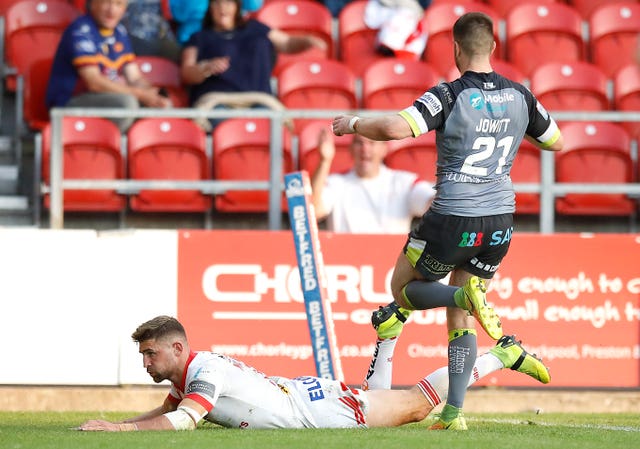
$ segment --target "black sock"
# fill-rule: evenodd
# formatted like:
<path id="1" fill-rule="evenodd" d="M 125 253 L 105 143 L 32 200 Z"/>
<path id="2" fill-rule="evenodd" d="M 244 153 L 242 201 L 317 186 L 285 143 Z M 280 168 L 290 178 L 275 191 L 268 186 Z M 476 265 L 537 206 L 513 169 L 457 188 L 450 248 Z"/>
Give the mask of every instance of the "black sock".
<path id="1" fill-rule="evenodd" d="M 403 289 L 403 295 L 405 300 L 416 310 L 423 310 L 441 307 L 457 307 L 454 298 L 454 293 L 460 287 L 451 286 L 435 281 L 414 280 L 408 283 Z"/>

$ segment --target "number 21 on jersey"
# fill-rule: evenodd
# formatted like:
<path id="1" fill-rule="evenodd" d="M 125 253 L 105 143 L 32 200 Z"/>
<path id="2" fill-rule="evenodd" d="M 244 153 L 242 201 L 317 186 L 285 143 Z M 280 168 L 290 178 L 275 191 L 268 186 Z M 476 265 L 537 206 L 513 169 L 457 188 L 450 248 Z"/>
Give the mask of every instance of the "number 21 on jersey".
<path id="1" fill-rule="evenodd" d="M 495 170 L 495 174 L 501 175 L 514 140 L 514 136 L 507 136 L 502 138 L 496 142 L 496 138 L 492 136 L 480 136 L 473 142 L 472 150 L 482 150 L 466 157 L 461 169 L 462 173 L 475 176 L 488 176 L 488 168 L 484 167 L 480 167 L 474 164 L 490 159 L 497 159 L 497 166 Z M 501 155 L 493 155 L 497 148 L 500 153 L 501 150 Z"/>

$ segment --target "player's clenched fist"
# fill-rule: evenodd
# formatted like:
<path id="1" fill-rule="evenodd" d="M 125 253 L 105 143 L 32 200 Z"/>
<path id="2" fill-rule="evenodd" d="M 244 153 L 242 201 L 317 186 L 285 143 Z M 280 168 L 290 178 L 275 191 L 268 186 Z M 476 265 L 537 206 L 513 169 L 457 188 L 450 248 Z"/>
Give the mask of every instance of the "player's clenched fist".
<path id="1" fill-rule="evenodd" d="M 347 134 L 352 134 L 356 132 L 355 127 L 356 122 L 359 120 L 359 117 L 350 115 L 343 116 L 339 116 L 335 117 L 332 123 L 332 127 L 333 133 L 337 136 L 341 136 Z"/>

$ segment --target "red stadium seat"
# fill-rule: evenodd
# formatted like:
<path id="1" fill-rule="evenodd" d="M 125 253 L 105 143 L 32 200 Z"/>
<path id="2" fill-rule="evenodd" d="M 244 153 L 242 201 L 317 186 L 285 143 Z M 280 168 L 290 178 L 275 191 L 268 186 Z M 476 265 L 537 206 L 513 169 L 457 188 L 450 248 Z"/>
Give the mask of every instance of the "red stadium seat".
<path id="1" fill-rule="evenodd" d="M 80 12 L 85 13 L 86 11 L 87 0 L 69 0 L 69 2 L 73 4 Z"/>
<path id="2" fill-rule="evenodd" d="M 610 109 L 610 102 L 607 87 L 608 79 L 598 66 L 585 62 L 568 62 L 566 63 L 550 63 L 542 65 L 533 71 L 531 77 L 531 90 L 547 110 L 576 111 L 600 111 Z"/>
<path id="3" fill-rule="evenodd" d="M 172 102 L 173 106 L 177 108 L 188 107 L 188 97 L 186 87 L 181 83 L 180 71 L 180 67 L 174 62 L 166 58 L 153 56 L 136 56 L 136 61 L 145 78 L 154 86 L 160 88 L 164 88 Z"/>
<path id="4" fill-rule="evenodd" d="M 594 10 L 589 21 L 591 60 L 603 70 L 607 76 L 612 77 L 622 67 L 630 63 L 637 63 L 635 58 L 637 53 L 638 37 L 640 33 L 640 3 L 632 2 L 615 2 L 602 5 Z"/>
<path id="5" fill-rule="evenodd" d="M 620 111 L 635 112 L 640 110 L 640 66 L 636 63 L 631 63 L 618 71 L 614 79 L 614 108 Z M 624 122 L 623 125 L 635 140 L 640 138 L 640 122 Z"/>
<path id="6" fill-rule="evenodd" d="M 272 138 L 270 132 L 270 123 L 268 119 L 233 119 L 222 121 L 213 131 L 213 177 L 217 180 L 231 180 L 266 181 L 270 179 L 270 145 Z M 256 191 L 229 191 L 215 197 L 215 206 L 218 211 L 227 212 L 267 212 L 269 207 L 269 192 L 262 190 Z M 284 129 L 282 140 L 283 174 L 293 170 L 293 163 L 291 151 L 290 134 Z M 281 208 L 283 212 L 287 210 L 286 202 L 283 196 Z"/>
<path id="7" fill-rule="evenodd" d="M 567 3 L 577 10 L 585 20 L 589 20 L 594 10 L 603 5 L 613 3 L 612 0 L 568 0 Z"/>
<path id="8" fill-rule="evenodd" d="M 439 75 L 427 62 L 405 59 L 389 58 L 375 62 L 365 70 L 362 80 L 362 106 L 366 109 L 390 109 L 399 110 L 409 106 L 427 90 L 439 82 Z"/>
<path id="9" fill-rule="evenodd" d="M 605 122 L 583 122 L 567 124 L 561 127 L 564 141 L 564 150 L 556 154 L 556 183 L 633 183 L 633 163 L 630 151 L 630 138 L 625 129 L 616 124 Z M 559 214 L 570 215 L 632 216 L 635 212 L 636 206 L 633 200 L 622 194 L 570 194 L 556 200 L 556 209 Z"/>
<path id="10" fill-rule="evenodd" d="M 528 80 L 520 70 L 514 65 L 507 61 L 498 59 L 494 59 L 490 62 L 495 72 L 511 80 L 524 84 Z M 447 81 L 452 81 L 460 77 L 460 74 L 457 67 L 453 66 L 449 71 L 447 77 Z"/>
<path id="11" fill-rule="evenodd" d="M 500 58 L 502 53 L 502 44 L 499 37 L 498 24 L 500 17 L 495 11 L 486 4 L 476 1 L 460 0 L 462 1 L 433 4 L 426 9 L 423 21 L 423 25 L 428 33 L 428 41 L 422 59 L 434 67 L 440 74 L 445 75 L 454 64 L 452 26 L 460 16 L 468 12 L 477 11 L 485 13 L 493 19 L 496 47 L 493 57 Z"/>
<path id="12" fill-rule="evenodd" d="M 506 39 L 507 59 L 519 68 L 526 76 L 530 76 L 534 69 L 540 65 L 551 62 L 568 62 L 584 60 L 586 52 L 582 31 L 582 18 L 578 12 L 566 4 L 539 1 L 524 3 L 512 8 L 507 18 L 506 31 Z"/>
<path id="13" fill-rule="evenodd" d="M 356 76 L 361 77 L 367 67 L 377 60 L 386 58 L 376 51 L 376 42 L 378 30 L 369 28 L 364 22 L 364 13 L 368 0 L 356 0 L 346 4 L 340 12 L 338 19 L 338 27 L 339 59 L 349 66 Z"/>
<path id="14" fill-rule="evenodd" d="M 437 153 L 435 137 L 435 132 L 429 132 L 413 139 L 392 140 L 388 142 L 388 152 L 384 160 L 385 164 L 391 168 L 413 172 L 417 174 L 420 178 L 434 183 L 436 171 Z"/>
<path id="15" fill-rule="evenodd" d="M 36 61 L 31 64 L 24 78 L 24 92 L 23 111 L 24 119 L 29 127 L 34 130 L 42 130 L 49 122 L 49 112 L 45 103 L 45 99 L 47 86 L 50 75 L 53 58 L 49 58 Z"/>
<path id="16" fill-rule="evenodd" d="M 172 14 L 171 11 L 169 0 L 161 0 L 161 7 L 162 13 L 165 19 L 169 21 L 171 21 L 174 19 Z M 78 1 L 80 0 L 75 0 Z"/>
<path id="17" fill-rule="evenodd" d="M 15 4 L 23 1 L 25 0 L 0 0 L 0 15 L 4 17 L 6 14 L 7 10 Z M 66 0 L 57 0 L 67 3 L 70 3 Z"/>
<path id="18" fill-rule="evenodd" d="M 5 16 L 8 9 L 15 4 L 23 2 L 25 0 L 0 0 L 0 16 Z M 74 2 L 73 1 L 63 0 L 57 0 L 65 3 L 69 3 L 74 4 Z M 85 0 L 75 0 L 78 1 L 87 1 Z"/>
<path id="19" fill-rule="evenodd" d="M 273 72 L 273 76 L 278 76 L 283 67 L 292 61 L 307 60 L 315 60 L 321 58 L 334 58 L 334 49 L 332 29 L 332 15 L 328 8 L 322 3 L 306 0 L 274 0 L 266 3 L 255 13 L 255 18 L 273 28 L 281 30 L 294 35 L 299 34 L 311 34 L 323 40 L 327 46 L 326 52 L 316 48 L 307 50 L 301 53 L 292 54 L 278 53 L 277 62 Z"/>
<path id="20" fill-rule="evenodd" d="M 135 180 L 169 180 L 192 181 L 209 180 L 211 176 L 210 162 L 206 152 L 206 136 L 204 131 L 191 120 L 172 118 L 148 118 L 136 121 L 128 131 L 128 160 L 129 178 Z M 130 208 L 135 211 L 156 212 L 206 212 L 212 207 L 212 197 L 195 190 L 143 190 L 130 197 Z"/>
<path id="21" fill-rule="evenodd" d="M 356 77 L 348 66 L 339 61 L 325 59 L 321 60 L 293 62 L 284 67 L 278 78 L 277 89 L 279 99 L 288 109 L 321 109 L 354 110 L 358 108 L 356 93 Z M 295 119 L 296 132 L 299 132 L 307 121 L 303 119 Z"/>
<path id="22" fill-rule="evenodd" d="M 524 139 L 519 148 L 511 169 L 510 174 L 513 183 L 540 183 L 541 157 L 541 150 Z M 535 193 L 520 192 L 516 194 L 516 214 L 538 214 L 540 211 L 540 195 Z"/>
<path id="23" fill-rule="evenodd" d="M 506 18 L 512 9 L 517 6 L 524 3 L 529 3 L 533 0 L 486 0 L 486 3 L 496 11 L 501 17 Z M 543 2 L 552 3 L 563 2 L 563 0 L 539 0 L 538 3 L 545 3 Z"/>
<path id="24" fill-rule="evenodd" d="M 124 162 L 121 151 L 121 135 L 117 126 L 112 122 L 101 118 L 77 117 L 65 117 L 62 126 L 62 135 L 64 174 L 64 179 L 77 179 L 112 180 L 123 179 L 125 171 Z M 63 208 L 68 211 L 123 211 L 126 205 L 126 198 L 113 190 L 65 190 Z M 49 185 L 50 177 L 51 126 L 47 124 L 42 133 L 42 147 L 43 153 L 42 176 L 45 183 Z M 50 199 L 48 193 L 44 198 L 45 207 L 50 207 Z"/>
<path id="25" fill-rule="evenodd" d="M 341 136 L 333 136 L 331 126 L 331 120 L 315 120 L 306 124 L 299 134 L 299 166 L 301 170 L 305 170 L 311 175 L 315 172 L 320 160 L 318 145 L 319 135 L 322 128 L 332 134 L 336 151 L 330 170 L 331 173 L 342 173 L 351 169 L 353 165 L 353 160 L 350 150 L 350 146 L 353 139 L 353 134 L 348 134 Z"/>
<path id="26" fill-rule="evenodd" d="M 24 75 L 32 62 L 53 57 L 56 51 L 58 43 L 64 30 L 80 13 L 73 5 L 59 0 L 24 0 L 11 6 L 7 11 L 5 18 L 5 64 L 19 75 Z M 13 91 L 16 87 L 14 78 L 10 76 L 7 80 L 7 88 Z"/>

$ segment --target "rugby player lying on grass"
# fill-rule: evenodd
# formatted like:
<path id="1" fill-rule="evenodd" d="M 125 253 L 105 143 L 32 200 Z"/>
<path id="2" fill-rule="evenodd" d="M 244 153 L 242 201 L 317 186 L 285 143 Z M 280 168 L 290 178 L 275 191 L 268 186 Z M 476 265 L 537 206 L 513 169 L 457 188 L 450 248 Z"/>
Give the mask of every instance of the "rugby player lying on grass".
<path id="1" fill-rule="evenodd" d="M 443 367 L 428 375 L 411 388 L 399 390 L 366 390 L 349 388 L 343 382 L 307 376 L 291 379 L 280 377 L 270 377 L 239 361 L 216 353 L 191 351 L 184 327 L 173 317 L 159 316 L 140 325 L 132 335 L 133 340 L 138 343 L 144 367 L 155 382 L 171 381 L 170 392 L 161 406 L 135 417 L 117 423 L 101 420 L 88 420 L 77 429 L 87 431 L 192 430 L 203 419 L 225 427 L 253 429 L 274 428 L 323 428 L 392 427 L 424 420 L 435 406 L 445 400 L 448 386 L 447 368 Z M 511 336 L 505 336 L 488 352 L 477 357 L 470 383 L 500 369 L 509 368 L 528 374 L 543 383 L 549 382 L 549 371 L 536 357 L 530 354 Z"/>

